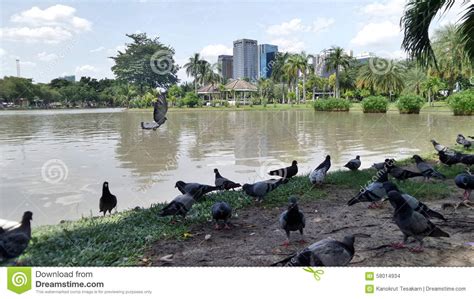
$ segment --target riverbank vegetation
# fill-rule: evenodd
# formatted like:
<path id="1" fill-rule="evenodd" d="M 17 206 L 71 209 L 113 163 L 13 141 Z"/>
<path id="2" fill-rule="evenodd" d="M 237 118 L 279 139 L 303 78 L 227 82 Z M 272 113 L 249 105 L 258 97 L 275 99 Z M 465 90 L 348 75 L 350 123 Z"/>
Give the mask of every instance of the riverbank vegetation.
<path id="1" fill-rule="evenodd" d="M 350 101 L 346 99 L 334 98 L 330 98 L 326 99 L 319 99 L 314 101 L 314 109 L 318 111 L 349 111 L 349 110 L 351 106 L 351 102 Z"/>
<path id="2" fill-rule="evenodd" d="M 141 264 L 145 253 L 153 243 L 159 240 L 184 240 L 192 236 L 190 232 L 190 227 L 197 224 L 211 223 L 210 208 L 214 202 L 223 200 L 231 204 L 234 210 L 234 219 L 238 219 L 240 210 L 244 208 L 251 208 L 256 203 L 241 191 L 222 191 L 209 194 L 200 202 L 195 204 L 185 219 L 178 217 L 159 217 L 158 214 L 164 204 L 156 204 L 148 208 L 137 208 L 116 213 L 110 216 L 89 217 L 74 221 L 65 221 L 56 225 L 39 226 L 33 229 L 31 242 L 25 254 L 21 256 L 19 263 L 24 265 L 45 266 L 113 266 L 136 265 Z M 342 188 L 350 190 L 349 194 L 356 194 L 360 188 L 370 181 L 375 174 L 375 169 L 365 169 L 357 172 L 352 171 L 338 170 L 329 173 L 324 188 L 311 190 L 309 180 L 305 174 L 293 178 L 287 183 L 268 194 L 261 206 L 266 207 L 278 207 L 283 209 L 287 202 L 288 196 L 295 194 L 300 196 L 302 201 L 318 201 L 326 198 L 329 193 L 333 193 Z M 444 198 L 455 192 L 455 188 L 448 183 L 465 168 L 461 166 L 437 166 L 435 167 L 449 178 L 445 181 L 436 181 L 436 183 L 427 183 L 420 180 L 413 180 L 400 183 L 400 187 L 409 194 L 414 194 L 424 201 Z M 411 164 L 409 160 L 397 162 L 401 165 Z M 431 154 L 432 163 L 435 156 Z"/>
<path id="3" fill-rule="evenodd" d="M 407 114 L 419 114 L 421 109 L 424 105 L 424 101 L 422 97 L 415 95 L 403 95 L 398 98 L 396 105 L 398 109 L 399 109 L 400 113 Z"/>
<path id="4" fill-rule="evenodd" d="M 362 109 L 364 113 L 386 113 L 388 109 L 389 105 L 388 101 L 385 97 L 381 96 L 370 96 L 368 97 L 363 99 L 361 103 Z"/>

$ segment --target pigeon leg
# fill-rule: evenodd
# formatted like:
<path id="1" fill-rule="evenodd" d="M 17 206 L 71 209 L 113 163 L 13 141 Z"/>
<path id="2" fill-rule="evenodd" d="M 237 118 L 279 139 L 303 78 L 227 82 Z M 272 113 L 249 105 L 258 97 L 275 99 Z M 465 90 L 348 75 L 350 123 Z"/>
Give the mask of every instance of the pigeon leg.
<path id="1" fill-rule="evenodd" d="M 406 247 L 404 242 L 394 242 L 396 243 L 392 243 L 391 246 L 392 248 L 397 249 L 402 249 Z"/>
<path id="2" fill-rule="evenodd" d="M 228 223 L 227 220 L 224 224 L 224 229 L 226 230 L 230 230 L 231 228 Z"/>
<path id="3" fill-rule="evenodd" d="M 288 247 L 290 243 L 289 240 L 287 240 L 280 246 L 287 247 Z"/>
<path id="4" fill-rule="evenodd" d="M 289 246 L 290 242 L 290 232 L 289 230 L 285 230 L 286 236 L 287 236 L 287 240 L 282 244 L 282 246 L 287 247 Z"/>
<path id="5" fill-rule="evenodd" d="M 221 229 L 219 224 L 218 223 L 217 221 L 214 228 L 216 229 L 214 230 L 220 230 Z"/>
<path id="6" fill-rule="evenodd" d="M 303 229 L 299 229 L 299 231 L 301 235 L 301 240 L 298 242 L 301 244 L 305 244 L 307 243 L 305 239 L 304 238 Z"/>
<path id="7" fill-rule="evenodd" d="M 374 209 L 381 208 L 383 207 L 381 203 L 377 202 L 372 202 L 368 207 L 368 209 Z"/>
<path id="8" fill-rule="evenodd" d="M 416 253 L 420 253 L 424 251 L 423 244 L 423 240 L 417 240 L 419 241 L 419 245 L 415 247 L 410 249 L 411 252 Z"/>

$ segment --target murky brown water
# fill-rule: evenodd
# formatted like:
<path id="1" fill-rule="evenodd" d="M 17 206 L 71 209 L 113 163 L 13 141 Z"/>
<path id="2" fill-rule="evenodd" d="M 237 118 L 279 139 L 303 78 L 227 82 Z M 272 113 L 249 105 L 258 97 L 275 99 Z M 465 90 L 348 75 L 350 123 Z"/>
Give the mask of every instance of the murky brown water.
<path id="1" fill-rule="evenodd" d="M 445 113 L 416 115 L 344 113 L 320 113 L 310 110 L 288 111 L 210 111 L 170 112 L 167 123 L 157 131 L 140 130 L 139 121 L 151 119 L 151 113 L 104 109 L 93 110 L 0 112 L 0 218 L 18 220 L 24 210 L 34 211 L 34 224 L 56 223 L 63 219 L 74 219 L 82 216 L 97 215 L 102 181 L 109 180 L 111 191 L 119 198 L 118 210 L 141 206 L 146 207 L 155 202 L 170 201 L 177 193 L 174 184 L 176 180 L 193 181 L 212 184 L 214 179 L 213 168 L 218 167 L 224 176 L 240 182 L 251 182 L 269 177 L 264 174 L 270 168 L 298 160 L 301 173 L 306 173 L 319 164 L 327 153 L 333 158 L 333 170 L 338 168 L 359 153 L 364 168 L 389 156 L 397 158 L 409 156 L 416 152 L 432 151 L 430 138 L 435 138 L 446 145 L 454 145 L 456 133 L 474 134 L 474 117 L 455 117 Z"/>

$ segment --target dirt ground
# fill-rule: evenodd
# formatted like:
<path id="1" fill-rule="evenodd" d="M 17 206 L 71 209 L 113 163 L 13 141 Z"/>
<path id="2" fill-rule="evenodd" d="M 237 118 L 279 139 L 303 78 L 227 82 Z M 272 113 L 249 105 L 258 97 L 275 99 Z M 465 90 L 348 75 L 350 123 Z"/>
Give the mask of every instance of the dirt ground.
<path id="1" fill-rule="evenodd" d="M 312 243 L 324 238 L 330 237 L 340 240 L 345 235 L 355 233 L 368 233 L 371 238 L 356 238 L 355 247 L 356 252 L 350 266 L 474 266 L 474 210 L 460 207 L 456 212 L 452 208 L 442 209 L 442 203 L 459 203 L 459 194 L 453 194 L 451 198 L 440 200 L 424 201 L 429 207 L 442 213 L 448 219 L 447 223 L 437 219 L 431 220 L 442 229 L 450 234 L 450 238 L 425 238 L 425 252 L 415 254 L 407 249 L 395 249 L 388 245 L 402 240 L 402 234 L 392 220 L 393 209 L 387 200 L 382 209 L 367 210 L 368 203 L 360 203 L 350 207 L 345 204 L 354 194 L 351 189 L 339 189 L 328 199 L 300 203 L 300 208 L 306 215 L 305 244 L 300 244 L 300 233 L 292 232 L 290 246 L 286 248 L 281 245 L 285 240 L 285 233 L 278 227 L 278 217 L 285 207 L 265 207 L 256 205 L 236 212 L 232 220 L 232 230 L 216 230 L 211 222 L 192 227 L 190 231 L 192 236 L 184 241 L 173 241 L 169 240 L 157 242 L 145 256 L 142 264 L 150 266 L 269 266 L 302 249 Z M 409 243 L 408 247 L 414 247 L 417 243 Z"/>

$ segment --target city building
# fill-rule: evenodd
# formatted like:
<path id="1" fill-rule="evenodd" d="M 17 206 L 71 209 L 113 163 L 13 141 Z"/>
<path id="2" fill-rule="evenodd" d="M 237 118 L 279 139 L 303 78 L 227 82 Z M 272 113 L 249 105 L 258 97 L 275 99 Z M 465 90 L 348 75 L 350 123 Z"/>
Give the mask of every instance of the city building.
<path id="1" fill-rule="evenodd" d="M 327 70 L 325 60 L 326 62 L 326 59 L 330 53 L 330 49 L 324 49 L 326 50 L 322 50 L 319 54 L 314 55 L 313 61 L 313 65 L 314 69 L 316 75 L 327 78 L 331 75 L 335 73 L 335 69 L 331 69 Z M 348 55 L 348 56 L 353 57 L 353 50 L 349 50 L 344 53 Z"/>
<path id="2" fill-rule="evenodd" d="M 365 63 L 369 61 L 372 57 L 373 58 L 377 56 L 373 53 L 371 52 L 364 52 L 354 57 L 357 61 L 361 63 Z"/>
<path id="3" fill-rule="evenodd" d="M 233 78 L 233 56 L 231 55 L 219 55 L 218 58 L 219 71 L 224 80 L 227 80 Z"/>
<path id="4" fill-rule="evenodd" d="M 258 49 L 256 40 L 245 39 L 241 39 L 233 42 L 233 79 L 244 79 L 246 78 L 252 81 L 256 80 L 258 76 Z"/>
<path id="5" fill-rule="evenodd" d="M 266 79 L 270 77 L 273 69 L 273 64 L 276 58 L 276 57 L 278 50 L 278 46 L 269 44 L 261 44 L 259 45 L 258 46 L 258 78 L 262 78 Z"/>

